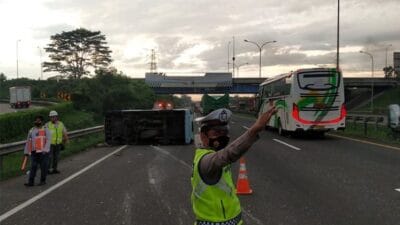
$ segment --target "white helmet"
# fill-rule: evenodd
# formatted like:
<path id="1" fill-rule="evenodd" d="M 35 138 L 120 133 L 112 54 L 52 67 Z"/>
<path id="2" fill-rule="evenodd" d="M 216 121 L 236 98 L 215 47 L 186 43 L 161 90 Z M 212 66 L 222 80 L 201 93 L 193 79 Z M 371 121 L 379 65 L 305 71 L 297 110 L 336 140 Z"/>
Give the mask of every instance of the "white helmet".
<path id="1" fill-rule="evenodd" d="M 49 117 L 58 116 L 58 113 L 56 111 L 52 110 L 51 112 L 50 110 Z"/>
<path id="2" fill-rule="evenodd" d="M 203 117 L 196 118 L 195 121 L 199 123 L 201 127 L 204 126 L 224 125 L 227 125 L 229 122 L 232 115 L 232 113 L 229 109 L 223 108 L 219 109 L 218 109 L 211 112 L 207 115 Z"/>

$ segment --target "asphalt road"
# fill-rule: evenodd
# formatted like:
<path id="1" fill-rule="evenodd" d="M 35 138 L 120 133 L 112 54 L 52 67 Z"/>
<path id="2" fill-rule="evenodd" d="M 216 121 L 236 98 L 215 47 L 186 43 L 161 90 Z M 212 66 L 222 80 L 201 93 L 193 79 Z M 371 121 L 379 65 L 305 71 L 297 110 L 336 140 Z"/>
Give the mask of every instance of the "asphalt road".
<path id="1" fill-rule="evenodd" d="M 331 225 L 400 224 L 400 191 L 394 190 L 400 188 L 400 149 L 392 149 L 330 136 L 320 139 L 303 137 L 297 138 L 280 137 L 274 131 L 265 131 L 246 155 L 248 175 L 254 194 L 240 197 L 246 224 L 272 224 Z M 185 146 L 127 146 L 118 152 L 120 146 L 95 148 L 69 158 L 61 162 L 61 175 L 50 175 L 47 186 L 37 186 L 28 189 L 23 186 L 26 177 L 19 177 L 0 183 L 1 192 L 0 219 L 2 225 L 13 224 L 193 224 L 193 216 L 190 203 L 190 181 L 192 160 L 194 153 L 194 145 Z M 251 125 L 251 120 L 235 117 L 231 125 L 233 137 L 237 137 Z M 21 204 L 36 196 L 41 197 L 22 209 Z M 71 179 L 67 178 L 95 162 L 99 162 Z M 235 178 L 238 171 L 238 164 L 233 167 Z M 2 221 L 5 215 L 11 215 Z"/>
<path id="2" fill-rule="evenodd" d="M 16 109 L 9 107 L 11 106 L 7 103 L 0 103 L 0 114 L 14 112 L 25 110 L 31 109 L 34 108 L 41 108 L 42 106 L 31 105 L 29 108 Z"/>

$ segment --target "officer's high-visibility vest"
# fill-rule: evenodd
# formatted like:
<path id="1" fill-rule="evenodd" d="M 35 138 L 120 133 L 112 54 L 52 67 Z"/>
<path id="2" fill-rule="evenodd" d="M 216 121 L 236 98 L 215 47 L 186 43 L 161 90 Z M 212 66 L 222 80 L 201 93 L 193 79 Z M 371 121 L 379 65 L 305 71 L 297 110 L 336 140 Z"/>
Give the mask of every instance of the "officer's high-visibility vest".
<path id="1" fill-rule="evenodd" d="M 51 144 L 61 144 L 63 139 L 63 134 L 64 126 L 62 122 L 60 121 L 57 122 L 57 128 L 53 122 L 49 122 L 47 123 L 47 127 L 50 131 L 52 136 L 51 140 Z"/>
<path id="2" fill-rule="evenodd" d="M 205 155 L 214 152 L 213 150 L 201 149 L 197 149 L 196 152 L 193 165 L 193 172 L 191 180 L 193 190 L 191 196 L 192 205 L 196 218 L 196 224 L 226 224 L 239 224 L 243 223 L 240 217 L 241 211 L 240 203 L 236 193 L 235 187 L 233 183 L 230 165 L 223 168 L 222 174 L 220 179 L 215 185 L 207 185 L 202 179 L 199 173 L 199 163 L 201 158 Z"/>
<path id="3" fill-rule="evenodd" d="M 43 151 L 46 144 L 46 131 L 44 128 L 38 129 L 38 131 L 37 136 L 32 136 L 32 132 L 33 128 L 32 127 L 31 133 L 31 137 L 28 144 L 28 152 L 31 153 L 32 151 L 36 151 L 36 153 L 39 153 Z M 34 149 L 33 147 L 34 145 Z"/>

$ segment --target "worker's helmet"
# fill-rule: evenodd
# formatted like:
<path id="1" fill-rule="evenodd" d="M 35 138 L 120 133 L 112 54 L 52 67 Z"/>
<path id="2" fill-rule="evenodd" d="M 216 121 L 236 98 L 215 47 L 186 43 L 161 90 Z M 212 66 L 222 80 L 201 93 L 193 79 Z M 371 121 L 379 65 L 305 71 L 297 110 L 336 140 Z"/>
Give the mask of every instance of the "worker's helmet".
<path id="1" fill-rule="evenodd" d="M 50 110 L 49 117 L 58 116 L 58 113 L 56 111 L 52 110 L 51 112 Z"/>
<path id="2" fill-rule="evenodd" d="M 229 128 L 228 124 L 232 115 L 232 112 L 228 109 L 224 108 L 220 108 L 222 109 L 215 110 L 203 117 L 196 118 L 195 121 L 199 123 L 199 125 L 200 129 L 205 128 L 211 128 L 215 127 L 222 128 L 228 130 Z"/>

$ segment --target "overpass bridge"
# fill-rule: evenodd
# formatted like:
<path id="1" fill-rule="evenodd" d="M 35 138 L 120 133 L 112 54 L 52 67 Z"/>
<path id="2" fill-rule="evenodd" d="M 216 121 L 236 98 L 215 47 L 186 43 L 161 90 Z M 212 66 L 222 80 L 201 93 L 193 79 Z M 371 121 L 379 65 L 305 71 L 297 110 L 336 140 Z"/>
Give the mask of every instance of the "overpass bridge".
<path id="1" fill-rule="evenodd" d="M 206 73 L 202 76 L 185 75 L 177 76 L 167 76 L 166 74 L 152 73 L 146 73 L 145 80 L 144 78 L 145 83 L 152 87 L 156 94 L 201 94 L 208 93 L 221 94 L 225 93 L 238 94 L 254 94 L 258 92 L 259 84 L 266 80 L 268 78 L 258 78 L 254 77 L 244 78 L 232 78 L 232 73 Z M 381 88 L 392 87 L 400 85 L 400 80 L 381 78 L 367 78 L 363 77 L 357 78 L 345 78 L 344 79 L 345 88 L 371 88 L 372 82 L 375 88 Z"/>

